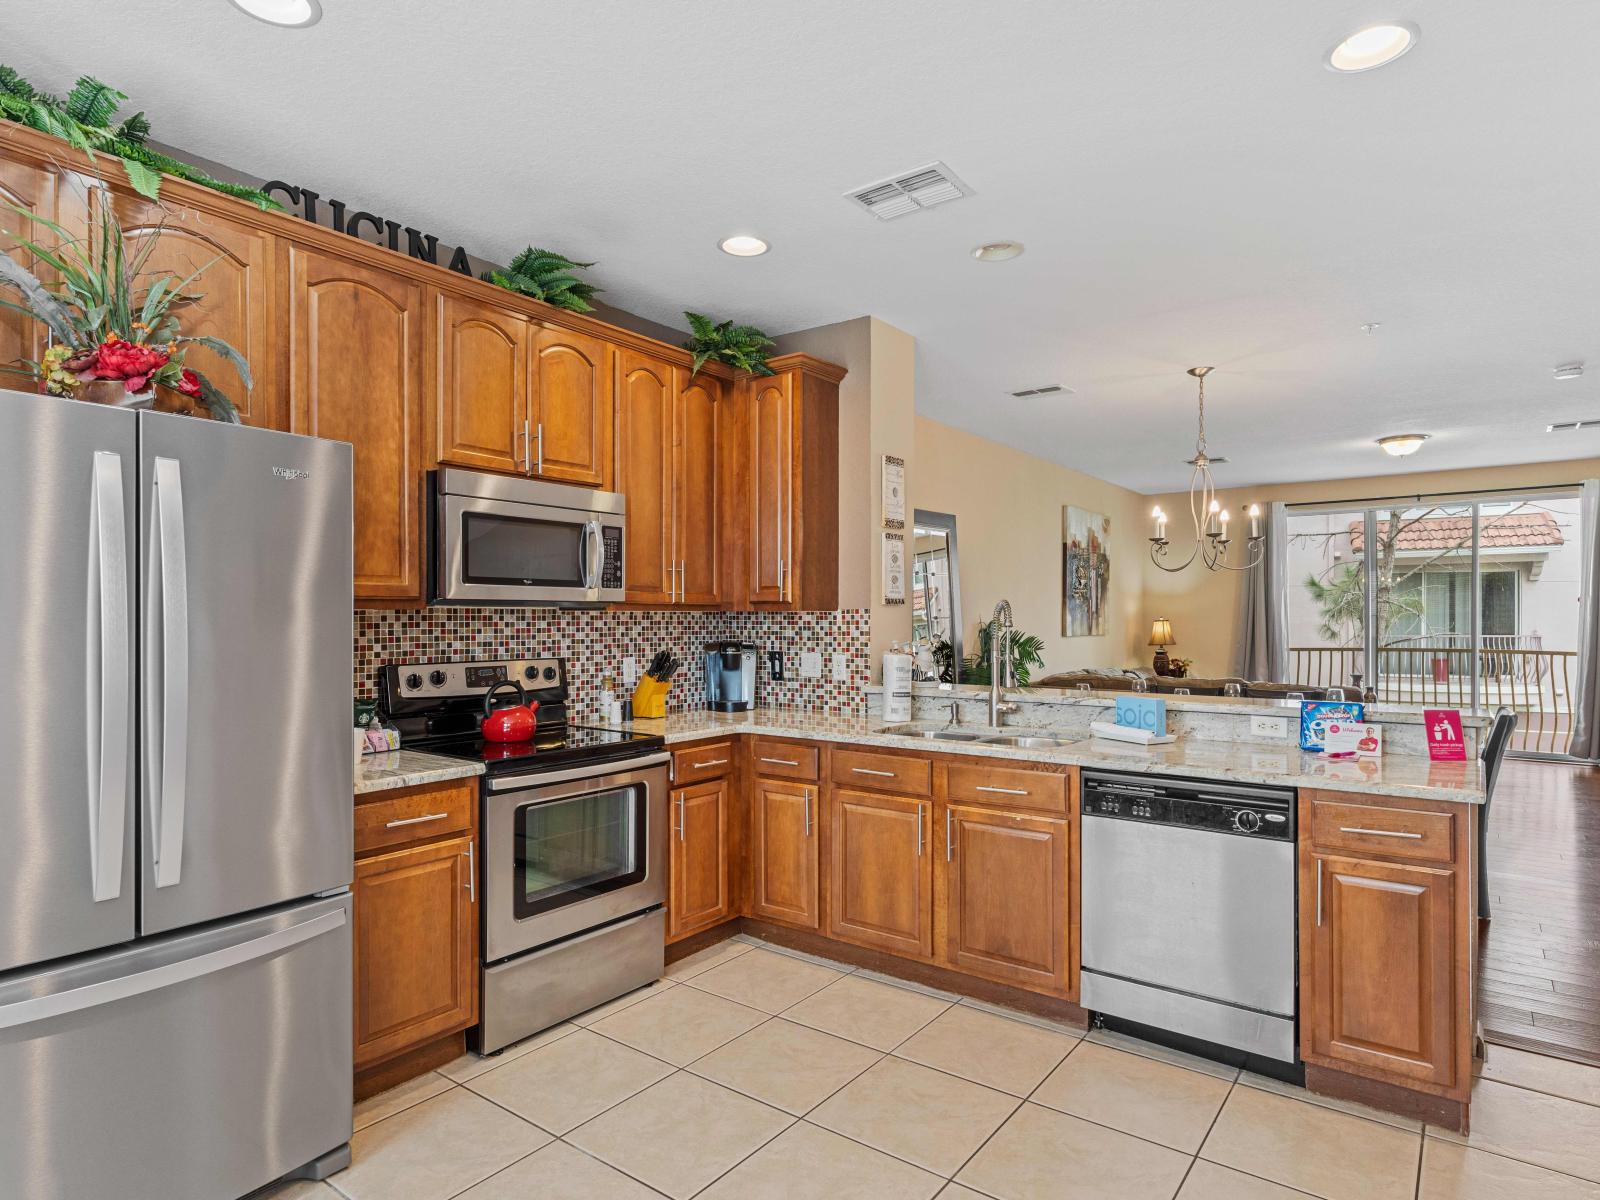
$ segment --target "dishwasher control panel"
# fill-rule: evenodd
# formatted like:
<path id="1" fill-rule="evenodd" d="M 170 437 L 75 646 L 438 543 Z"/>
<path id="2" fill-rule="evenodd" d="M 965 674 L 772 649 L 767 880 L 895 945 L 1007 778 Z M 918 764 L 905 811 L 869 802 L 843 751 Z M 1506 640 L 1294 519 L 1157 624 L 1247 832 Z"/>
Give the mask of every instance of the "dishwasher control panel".
<path id="1" fill-rule="evenodd" d="M 1295 797 L 1293 791 L 1191 781 L 1083 772 L 1083 779 L 1082 815 L 1211 831 L 1258 839 L 1292 841 L 1295 836 Z"/>

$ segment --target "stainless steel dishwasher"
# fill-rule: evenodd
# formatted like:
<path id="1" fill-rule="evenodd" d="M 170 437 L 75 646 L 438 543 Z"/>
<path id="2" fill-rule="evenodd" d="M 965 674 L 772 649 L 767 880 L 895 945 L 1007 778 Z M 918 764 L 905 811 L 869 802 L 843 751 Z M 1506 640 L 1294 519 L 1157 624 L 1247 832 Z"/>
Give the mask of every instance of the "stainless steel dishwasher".
<path id="1" fill-rule="evenodd" d="M 1296 1069 L 1297 1065 L 1295 793 L 1288 789 L 1084 770 L 1082 777 L 1082 1005 L 1095 1013 Z"/>

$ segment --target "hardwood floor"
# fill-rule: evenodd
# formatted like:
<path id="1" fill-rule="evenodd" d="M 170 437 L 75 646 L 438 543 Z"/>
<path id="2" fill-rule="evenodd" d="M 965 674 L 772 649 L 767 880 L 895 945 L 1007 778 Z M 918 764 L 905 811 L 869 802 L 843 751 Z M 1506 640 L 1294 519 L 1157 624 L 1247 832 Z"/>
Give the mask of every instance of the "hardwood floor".
<path id="1" fill-rule="evenodd" d="M 1600 1064 L 1600 771 L 1592 767 L 1508 759 L 1503 767 L 1489 819 L 1487 863 L 1492 921 L 1480 925 L 1480 1011 L 1486 1040 Z"/>

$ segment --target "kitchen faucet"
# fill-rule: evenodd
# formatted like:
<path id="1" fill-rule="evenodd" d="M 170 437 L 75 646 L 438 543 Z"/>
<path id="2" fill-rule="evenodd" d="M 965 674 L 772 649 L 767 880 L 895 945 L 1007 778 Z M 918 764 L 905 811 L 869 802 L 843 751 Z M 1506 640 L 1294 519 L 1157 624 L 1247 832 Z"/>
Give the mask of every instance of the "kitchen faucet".
<path id="1" fill-rule="evenodd" d="M 1019 711 L 1020 704 L 1003 700 L 1003 687 L 1015 686 L 1011 676 L 1011 657 L 1009 650 L 1013 627 L 1012 611 L 1008 600 L 1002 598 L 996 606 L 991 626 L 990 667 L 991 678 L 988 705 L 989 726 L 1000 728 L 1002 716 Z"/>

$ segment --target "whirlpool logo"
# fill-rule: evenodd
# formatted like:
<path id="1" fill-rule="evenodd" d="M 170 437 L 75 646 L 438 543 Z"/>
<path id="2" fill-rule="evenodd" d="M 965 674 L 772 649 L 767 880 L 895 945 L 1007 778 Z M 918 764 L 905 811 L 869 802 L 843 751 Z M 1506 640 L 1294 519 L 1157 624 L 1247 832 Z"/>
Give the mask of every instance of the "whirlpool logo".
<path id="1" fill-rule="evenodd" d="M 281 479 L 290 481 L 308 479 L 310 472 L 302 469 L 274 466 L 271 474 Z"/>

